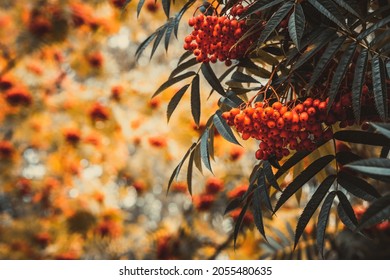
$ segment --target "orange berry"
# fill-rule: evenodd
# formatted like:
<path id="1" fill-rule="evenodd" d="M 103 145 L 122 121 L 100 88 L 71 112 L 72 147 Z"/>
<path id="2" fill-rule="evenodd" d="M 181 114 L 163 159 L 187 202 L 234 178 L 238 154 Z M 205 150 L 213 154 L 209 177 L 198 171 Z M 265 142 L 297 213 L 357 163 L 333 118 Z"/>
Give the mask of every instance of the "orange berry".
<path id="1" fill-rule="evenodd" d="M 302 122 L 307 122 L 309 118 L 309 114 L 306 112 L 302 112 L 299 116 L 299 120 Z"/>
<path id="2" fill-rule="evenodd" d="M 288 111 L 284 113 L 283 116 L 283 120 L 286 122 L 291 122 L 292 120 L 293 115 L 291 111 Z"/>
<path id="3" fill-rule="evenodd" d="M 278 110 L 278 111 L 283 107 L 282 103 L 281 103 L 277 101 L 278 102 L 274 102 L 272 105 L 272 107 L 274 110 Z"/>
<path id="4" fill-rule="evenodd" d="M 272 127 L 273 129 L 276 125 L 275 121 L 270 120 L 267 122 L 267 126 L 272 129 Z"/>

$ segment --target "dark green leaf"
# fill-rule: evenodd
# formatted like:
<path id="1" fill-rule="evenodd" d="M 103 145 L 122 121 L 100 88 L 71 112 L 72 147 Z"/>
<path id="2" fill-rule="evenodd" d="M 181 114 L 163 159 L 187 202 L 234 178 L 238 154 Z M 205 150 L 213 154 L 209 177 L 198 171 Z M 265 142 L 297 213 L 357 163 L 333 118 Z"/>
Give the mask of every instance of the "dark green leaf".
<path id="1" fill-rule="evenodd" d="M 310 81 L 309 85 L 310 89 L 315 83 L 321 75 L 326 68 L 329 63 L 329 62 L 333 60 L 335 55 L 340 49 L 346 37 L 342 36 L 343 37 L 339 37 L 335 40 L 329 43 L 328 47 L 326 48 L 319 61 L 315 67 L 313 74 Z"/>
<path id="2" fill-rule="evenodd" d="M 258 42 L 262 43 L 266 41 L 271 34 L 290 11 L 293 6 L 293 2 L 287 2 L 282 5 L 272 16 L 268 21 L 264 29 L 261 33 L 260 37 L 258 40 Z"/>
<path id="3" fill-rule="evenodd" d="M 162 0 L 162 4 L 164 12 L 167 17 L 168 19 L 169 17 L 170 9 L 171 1 L 172 0 Z"/>
<path id="4" fill-rule="evenodd" d="M 301 50 L 296 49 L 298 48 L 290 48 L 286 55 L 286 65 L 289 65 L 293 59 L 297 57 L 297 56 L 300 57 L 303 49 L 307 47 L 308 45 L 313 44 L 318 41 L 319 37 L 324 35 L 324 31 L 328 33 L 331 30 L 327 29 L 323 30 L 322 28 L 317 28 L 310 32 L 304 36 L 303 37 L 300 45 L 301 49 Z M 334 31 L 332 31 L 332 34 L 334 34 Z"/>
<path id="5" fill-rule="evenodd" d="M 362 89 L 365 79 L 366 69 L 368 56 L 368 52 L 367 49 L 363 48 L 357 60 L 355 67 L 354 77 L 352 89 L 352 102 L 353 112 L 357 123 L 361 122 L 360 121 L 361 105 L 361 99 Z"/>
<path id="6" fill-rule="evenodd" d="M 264 160 L 263 165 L 264 172 L 269 183 L 277 190 L 281 192 L 283 192 L 282 191 L 278 183 L 272 170 L 271 164 L 267 161 L 265 161 Z"/>
<path id="7" fill-rule="evenodd" d="M 334 39 L 337 35 L 333 31 L 326 29 L 321 35 L 317 37 L 315 41 L 310 44 L 308 50 L 307 50 L 301 55 L 297 61 L 293 66 L 293 70 L 297 69 L 305 63 L 321 50 L 325 47 L 325 45 L 334 40 Z"/>
<path id="8" fill-rule="evenodd" d="M 260 189 L 260 194 L 266 208 L 273 212 L 273 209 L 266 183 L 265 178 L 264 169 L 261 169 L 260 175 L 259 176 L 257 180 L 257 188 Z"/>
<path id="9" fill-rule="evenodd" d="M 232 102 L 236 105 L 232 107 L 238 107 L 244 104 L 244 101 L 240 98 L 238 97 L 236 93 L 230 90 L 226 93 L 227 97 L 226 98 L 232 101 Z M 222 97 L 220 98 L 224 98 L 226 97 Z"/>
<path id="10" fill-rule="evenodd" d="M 318 159 L 312 163 L 295 178 L 286 188 L 280 197 L 275 207 L 275 212 L 294 194 L 307 182 L 314 176 L 329 164 L 335 157 L 332 155 L 328 155 Z"/>
<path id="11" fill-rule="evenodd" d="M 195 150 L 193 150 L 190 155 L 188 163 L 187 174 L 187 184 L 189 192 L 192 196 L 192 176 L 193 166 L 194 160 Z"/>
<path id="12" fill-rule="evenodd" d="M 257 1 L 252 5 L 242 14 L 240 18 L 243 18 L 247 16 L 258 12 L 274 6 L 284 1 L 285 0 L 272 0 L 274 1 L 266 0 L 261 0 Z"/>
<path id="13" fill-rule="evenodd" d="M 357 46 L 356 42 L 353 42 L 344 53 L 341 58 L 334 73 L 331 84 L 329 92 L 329 95 L 328 110 L 330 109 L 334 101 L 337 94 L 342 81 L 349 67 Z"/>
<path id="14" fill-rule="evenodd" d="M 334 136 L 335 139 L 352 143 L 356 143 L 368 145 L 381 146 L 388 146 L 390 143 L 389 144 L 389 139 L 384 136 L 380 134 L 366 131 L 354 130 L 342 130 L 335 133 Z"/>
<path id="15" fill-rule="evenodd" d="M 380 123 L 370 123 L 371 126 L 379 133 L 390 139 L 390 124 Z M 387 144 L 390 145 L 390 143 Z"/>
<path id="16" fill-rule="evenodd" d="M 247 210 L 249 204 L 248 203 L 244 205 L 238 217 L 235 225 L 233 237 L 234 241 L 234 248 L 236 245 L 237 237 L 240 229 L 241 227 L 242 222 Z"/>
<path id="17" fill-rule="evenodd" d="M 211 67 L 209 64 L 210 63 L 203 63 L 201 67 L 201 70 L 205 78 L 214 90 L 215 89 L 220 95 L 225 96 L 226 96 L 225 90 L 224 90 L 222 86 Z"/>
<path id="18" fill-rule="evenodd" d="M 386 65 L 387 72 L 387 76 L 390 80 L 390 59 L 388 59 Z"/>
<path id="19" fill-rule="evenodd" d="M 154 32 L 141 43 L 137 49 L 135 54 L 136 60 L 138 60 L 142 54 L 143 52 L 146 48 L 153 40 L 157 36 L 158 32 Z"/>
<path id="20" fill-rule="evenodd" d="M 238 142 L 231 129 L 222 117 L 222 112 L 219 110 L 217 110 L 213 117 L 213 122 L 215 126 L 215 127 L 221 136 L 228 141 L 234 144 L 240 145 L 240 143 Z"/>
<path id="21" fill-rule="evenodd" d="M 304 209 L 298 221 L 295 234 L 294 249 L 295 250 L 299 240 L 311 218 L 328 192 L 330 188 L 336 179 L 336 175 L 330 175 L 320 184 L 315 192 L 312 196 L 307 204 Z"/>
<path id="22" fill-rule="evenodd" d="M 314 6 L 317 10 L 328 18 L 342 28 L 347 28 L 344 22 L 345 18 L 346 17 L 342 16 L 337 7 L 334 3 L 329 0 L 308 0 L 308 2 Z"/>
<path id="23" fill-rule="evenodd" d="M 188 1 L 187 1 L 179 12 L 175 15 L 174 22 L 174 32 L 176 39 L 177 37 L 179 24 L 181 19 L 184 14 L 196 1 L 197 0 L 190 0 Z"/>
<path id="24" fill-rule="evenodd" d="M 373 89 L 376 108 L 380 117 L 384 122 L 387 118 L 387 101 L 386 78 L 383 67 L 381 58 L 378 56 L 374 56 L 371 61 L 372 69 L 372 73 Z"/>
<path id="25" fill-rule="evenodd" d="M 386 146 L 388 147 L 382 147 L 380 155 L 381 158 L 387 158 L 389 154 L 390 150 L 390 146 Z"/>
<path id="26" fill-rule="evenodd" d="M 350 230 L 354 231 L 356 229 L 358 222 L 355 215 L 353 208 L 352 208 L 351 204 L 345 194 L 340 191 L 337 191 L 337 195 L 339 199 L 338 211 L 339 217 L 346 227 L 347 226 Z"/>
<path id="27" fill-rule="evenodd" d="M 161 27 L 155 32 L 159 32 L 158 33 L 154 42 L 150 56 L 150 58 L 152 58 L 159 44 L 165 33 L 167 25 L 165 25 Z"/>
<path id="28" fill-rule="evenodd" d="M 137 17 L 139 17 L 139 15 L 143 6 L 145 2 L 145 0 L 139 0 L 137 7 Z"/>
<path id="29" fill-rule="evenodd" d="M 185 161 L 190 153 L 196 145 L 196 143 L 193 143 L 191 147 L 188 150 L 182 159 L 176 167 L 173 172 L 169 180 L 167 191 L 168 194 L 171 185 L 174 179 L 178 179 L 177 178 L 180 172 L 182 166 Z"/>
<path id="30" fill-rule="evenodd" d="M 336 153 L 336 159 L 339 164 L 344 165 L 348 164 L 348 163 L 362 159 L 360 156 L 350 151 L 341 151 Z"/>
<path id="31" fill-rule="evenodd" d="M 196 57 L 194 57 L 183 63 L 178 65 L 171 73 L 169 77 L 170 78 L 174 77 L 175 76 L 185 70 L 197 64 L 198 63 L 196 59 Z"/>
<path id="32" fill-rule="evenodd" d="M 231 79 L 235 82 L 250 83 L 259 83 L 261 82 L 257 80 L 253 78 L 253 77 L 238 71 L 237 71 L 232 75 Z"/>
<path id="33" fill-rule="evenodd" d="M 185 51 L 180 57 L 178 61 L 177 65 L 179 65 L 186 59 L 192 55 L 194 53 L 191 51 Z"/>
<path id="34" fill-rule="evenodd" d="M 357 228 L 361 229 L 368 228 L 377 224 L 385 220 L 390 218 L 390 194 L 387 195 L 382 197 L 372 203 L 362 216 L 360 222 L 359 227 Z"/>
<path id="35" fill-rule="evenodd" d="M 359 13 L 357 8 L 358 8 L 356 4 L 357 4 L 356 1 L 340 0 L 332 0 L 335 2 L 346 10 L 350 13 L 357 17 L 357 18 L 361 18 L 360 14 Z"/>
<path id="36" fill-rule="evenodd" d="M 366 159 L 353 162 L 345 166 L 346 167 L 364 174 L 369 175 L 377 175 L 383 177 L 389 177 L 390 175 L 390 159 L 378 158 L 369 158 L 371 159 Z"/>
<path id="37" fill-rule="evenodd" d="M 255 224 L 258 230 L 265 240 L 267 240 L 266 234 L 265 233 L 263 219 L 262 215 L 261 202 L 261 190 L 260 188 L 256 188 L 254 192 L 252 204 L 252 210 L 254 218 Z"/>
<path id="38" fill-rule="evenodd" d="M 219 83 L 220 83 L 234 70 L 237 66 L 238 65 L 233 65 L 229 67 L 218 79 Z M 213 87 L 212 90 L 210 92 L 209 97 L 211 96 L 215 89 Z"/>
<path id="39" fill-rule="evenodd" d="M 336 191 L 331 191 L 327 196 L 321 208 L 318 219 L 317 228 L 317 246 L 321 257 L 323 258 L 323 253 L 325 237 L 326 229 L 332 204 L 334 199 L 336 195 Z"/>
<path id="40" fill-rule="evenodd" d="M 363 39 L 371 33 L 385 25 L 389 23 L 390 23 L 390 17 L 388 16 L 382 19 L 377 22 L 361 33 L 360 34 L 357 38 L 357 40 L 361 40 Z"/>
<path id="41" fill-rule="evenodd" d="M 300 49 L 300 42 L 302 38 L 304 32 L 305 24 L 305 17 L 304 12 L 301 5 L 297 4 L 295 7 L 294 11 L 291 15 L 289 19 L 288 28 L 289 33 L 292 40 L 298 49 Z"/>
<path id="42" fill-rule="evenodd" d="M 236 198 L 234 199 L 228 203 L 228 204 L 224 212 L 224 216 L 225 215 L 233 210 L 237 208 L 241 205 L 241 200 L 240 198 Z"/>
<path id="43" fill-rule="evenodd" d="M 369 43 L 370 48 L 374 48 L 378 49 L 380 47 L 385 46 L 388 42 L 389 41 L 388 39 L 390 36 L 390 29 L 388 30 L 383 31 L 380 35 L 376 35 Z M 375 45 L 378 44 L 378 46 Z"/>
<path id="44" fill-rule="evenodd" d="M 200 93 L 199 75 L 197 74 L 196 74 L 192 82 L 191 87 L 191 111 L 194 121 L 197 126 L 199 126 L 201 110 Z"/>
<path id="45" fill-rule="evenodd" d="M 215 127 L 213 126 L 211 126 L 209 130 L 209 153 L 210 157 L 214 160 L 214 143 L 215 131 Z"/>
<path id="46" fill-rule="evenodd" d="M 299 151 L 295 153 L 281 166 L 281 168 L 276 172 L 275 177 L 276 179 L 280 178 L 283 174 L 287 172 L 289 169 L 295 165 L 304 158 L 312 152 L 306 151 Z"/>
<path id="47" fill-rule="evenodd" d="M 275 178 L 278 179 L 292 167 L 296 164 L 301 160 L 313 152 L 305 151 L 297 151 L 299 152 L 295 152 L 281 167 L 277 172 L 275 175 Z M 317 143 L 317 148 L 318 148 L 325 144 L 327 142 L 320 142 L 322 143 Z"/>
<path id="48" fill-rule="evenodd" d="M 195 154 L 194 159 L 195 165 L 197 168 L 201 173 L 203 172 L 202 169 L 202 165 L 200 149 L 200 145 L 197 145 L 195 149 Z"/>
<path id="49" fill-rule="evenodd" d="M 209 149 L 209 145 L 208 141 L 209 137 L 209 129 L 207 128 L 203 133 L 202 137 L 201 135 L 200 146 L 201 158 L 203 163 L 206 167 L 208 169 L 212 172 L 212 170 L 210 162 Z"/>
<path id="50" fill-rule="evenodd" d="M 268 161 L 274 168 L 278 169 L 282 168 L 281 167 L 275 155 L 270 155 L 268 159 Z"/>
<path id="51" fill-rule="evenodd" d="M 179 90 L 177 91 L 170 101 L 167 108 L 167 115 L 168 123 L 172 114 L 175 110 L 178 104 L 185 93 L 190 85 L 191 84 L 188 84 L 184 86 Z"/>
<path id="52" fill-rule="evenodd" d="M 167 29 L 166 30 L 164 43 L 165 49 L 167 52 L 169 45 L 170 40 L 174 27 L 174 21 L 172 20 L 171 19 L 167 25 Z"/>
<path id="53" fill-rule="evenodd" d="M 156 96 L 174 84 L 179 82 L 189 77 L 196 75 L 197 74 L 193 71 L 190 71 L 178 76 L 169 79 L 159 87 L 153 95 L 152 98 Z"/>

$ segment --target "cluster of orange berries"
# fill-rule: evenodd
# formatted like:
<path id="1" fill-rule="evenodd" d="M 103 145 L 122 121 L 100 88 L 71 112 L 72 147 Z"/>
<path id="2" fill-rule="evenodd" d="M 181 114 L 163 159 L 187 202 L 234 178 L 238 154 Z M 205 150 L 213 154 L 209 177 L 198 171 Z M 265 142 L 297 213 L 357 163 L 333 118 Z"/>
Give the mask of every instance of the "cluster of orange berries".
<path id="1" fill-rule="evenodd" d="M 328 121 L 327 110 L 328 101 L 322 101 L 319 99 L 308 98 L 299 104 L 297 101 L 289 106 L 285 106 L 280 102 L 274 102 L 272 105 L 266 101 L 264 102 L 257 102 L 254 107 L 247 107 L 242 111 L 236 107 L 227 112 L 223 113 L 223 117 L 230 126 L 234 126 L 241 135 L 244 141 L 252 137 L 260 141 L 259 148 L 256 152 L 256 159 L 268 160 L 270 156 L 275 156 L 278 161 L 289 155 L 291 151 L 314 150 L 319 141 L 332 139 L 333 134 L 331 128 L 325 129 L 322 123 Z"/>
<path id="2" fill-rule="evenodd" d="M 242 38 L 244 34 L 248 31 L 250 27 L 245 20 L 236 19 L 248 8 L 239 4 L 230 9 L 229 15 L 224 16 L 220 16 L 199 14 L 198 16 L 190 18 L 188 22 L 189 26 L 193 27 L 191 34 L 185 37 L 184 49 L 192 51 L 198 62 L 206 62 L 216 63 L 218 60 L 222 62 L 224 61 L 227 66 L 231 65 L 231 60 L 240 58 L 245 56 L 258 34 L 253 34 L 245 38 Z"/>

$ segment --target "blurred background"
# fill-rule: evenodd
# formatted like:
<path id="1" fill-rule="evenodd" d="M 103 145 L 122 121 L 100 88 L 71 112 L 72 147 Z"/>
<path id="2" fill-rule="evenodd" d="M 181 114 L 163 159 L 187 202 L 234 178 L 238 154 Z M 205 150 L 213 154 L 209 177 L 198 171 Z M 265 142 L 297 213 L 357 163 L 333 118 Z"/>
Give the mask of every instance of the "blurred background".
<path id="1" fill-rule="evenodd" d="M 243 143 L 244 147 L 232 145 L 216 134 L 212 173 L 203 167 L 203 174 L 193 168 L 193 196 L 188 193 L 185 174 L 180 174 L 167 193 L 168 181 L 174 169 L 193 142 L 197 140 L 209 116 L 218 108 L 216 94 L 209 96 L 211 88 L 202 83 L 202 113 L 201 124 L 198 128 L 191 119 L 187 92 L 168 124 L 166 111 L 169 100 L 184 85 L 179 83 L 152 99 L 153 94 L 175 67 L 183 51 L 183 38 L 190 32 L 185 22 L 196 10 L 196 4 L 184 15 L 177 39 L 172 36 L 168 52 L 158 47 L 152 60 L 149 47 L 137 62 L 134 54 L 139 44 L 166 20 L 160 1 L 146 0 L 143 9 L 137 18 L 137 1 L 131 1 L 124 11 L 125 0 L 34 0 L 26 1 L 0 0 L 0 259 L 203 259 L 316 258 L 314 226 L 309 225 L 297 249 L 291 254 L 295 225 L 301 211 L 299 207 L 300 198 L 308 194 L 305 190 L 278 212 L 278 219 L 271 219 L 271 214 L 265 221 L 268 242 L 264 241 L 254 226 L 252 213 L 246 212 L 235 249 L 233 245 L 234 223 L 240 212 L 239 208 L 224 216 L 224 211 L 229 201 L 243 194 L 248 186 L 248 178 L 255 163 L 254 153 L 257 145 L 249 140 Z M 364 258 L 373 252 L 379 257 L 380 245 L 352 238 L 347 231 L 327 242 L 329 258 Z M 176 0 L 171 13 L 177 12 L 185 0 Z M 331 216 L 330 232 L 340 227 Z"/>
<path id="2" fill-rule="evenodd" d="M 121 8 L 125 1 L 113 0 L 70 1 L 58 0 L 13 1 L 2 0 L 0 6 L 0 259 L 197 259 L 220 258 L 257 258 L 260 236 L 253 228 L 250 213 L 245 220 L 248 227 L 246 248 L 234 252 L 231 240 L 232 228 L 239 212 L 223 215 L 228 200 L 242 193 L 247 187 L 247 178 L 254 162 L 253 152 L 244 153 L 244 149 L 216 137 L 214 175 L 205 169 L 203 175 L 194 170 L 193 197 L 188 193 L 185 178 L 180 175 L 167 194 L 167 184 L 172 171 L 201 131 L 192 121 L 186 94 L 168 124 L 166 114 L 167 102 L 181 86 L 173 87 L 151 100 L 153 93 L 175 67 L 182 52 L 182 39 L 187 34 L 186 25 L 182 23 L 178 40 L 172 36 L 169 52 L 159 47 L 153 59 L 149 59 L 150 49 L 136 63 L 135 52 L 140 43 L 166 20 L 160 2 L 147 0 L 138 18 L 136 13 L 137 1 L 132 1 L 124 12 Z M 217 99 L 212 97 L 205 102 L 211 88 L 204 87 L 202 124 L 216 108 Z M 184 23 L 193 11 L 183 18 Z"/>

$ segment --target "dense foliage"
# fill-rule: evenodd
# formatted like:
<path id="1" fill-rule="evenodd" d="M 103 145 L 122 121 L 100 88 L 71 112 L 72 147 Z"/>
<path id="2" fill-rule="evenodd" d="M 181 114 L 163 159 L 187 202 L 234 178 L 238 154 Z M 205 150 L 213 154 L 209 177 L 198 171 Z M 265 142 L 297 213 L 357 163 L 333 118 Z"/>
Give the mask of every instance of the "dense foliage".
<path id="1" fill-rule="evenodd" d="M 194 5 L 196 9 L 187 22 L 190 32 L 183 41 L 185 51 L 167 81 L 160 86 L 153 96 L 157 96 L 169 87 L 185 80 L 190 80 L 173 95 L 168 105 L 168 120 L 184 94 L 189 90 L 192 118 L 199 125 L 201 114 L 201 94 L 199 85 L 202 77 L 212 88 L 209 98 L 215 91 L 219 96 L 219 108 L 210 116 L 200 137 L 190 148 L 172 173 L 169 185 L 176 179 L 187 160 L 187 184 L 191 193 L 193 164 L 202 172 L 202 163 L 211 173 L 215 134 L 220 134 L 228 141 L 239 145 L 237 134 L 244 140 L 255 139 L 251 144 L 259 146 L 254 155 L 258 161 L 250 175 L 248 189 L 228 204 L 225 213 L 240 208 L 234 231 L 234 244 L 246 214 L 252 212 L 256 226 L 263 237 L 267 239 L 263 218 L 276 215 L 295 196 L 303 206 L 294 235 L 294 249 L 298 243 L 312 217 L 316 217 L 316 241 L 320 256 L 324 255 L 328 220 L 336 213 L 335 222 L 339 221 L 354 234 L 369 235 L 367 230 L 375 226 L 388 234 L 390 210 L 388 188 L 390 179 L 389 128 L 390 45 L 389 40 L 390 7 L 387 1 L 304 0 L 300 1 L 226 0 L 199 3 L 193 0 L 187 1 L 176 15 L 170 17 L 170 0 L 161 0 L 168 21 L 148 37 L 137 49 L 138 58 L 153 41 L 152 56 L 164 36 L 166 50 L 173 30 L 176 36 L 182 15 Z M 363 199 L 369 207 L 362 216 L 356 209 Z M 308 186 L 307 194 L 302 202 L 302 188 Z"/>
<path id="2" fill-rule="evenodd" d="M 386 1 L 286 0 L 260 1 L 132 0 L 41 0 L 23 1 L 1 0 L 0 6 L 0 259 L 312 259 L 389 258 L 389 252 L 389 111 L 389 42 L 390 6 Z"/>

